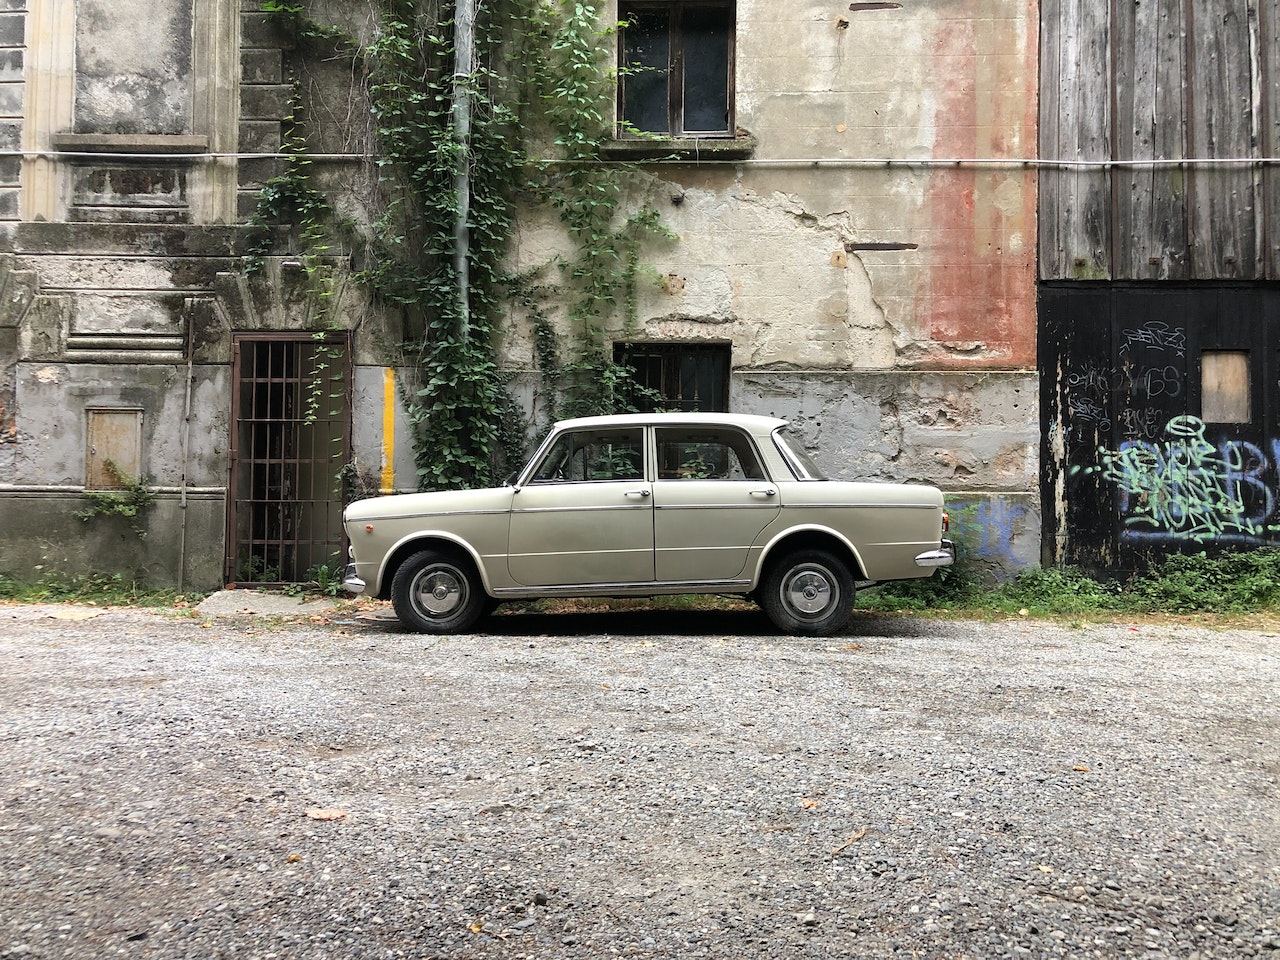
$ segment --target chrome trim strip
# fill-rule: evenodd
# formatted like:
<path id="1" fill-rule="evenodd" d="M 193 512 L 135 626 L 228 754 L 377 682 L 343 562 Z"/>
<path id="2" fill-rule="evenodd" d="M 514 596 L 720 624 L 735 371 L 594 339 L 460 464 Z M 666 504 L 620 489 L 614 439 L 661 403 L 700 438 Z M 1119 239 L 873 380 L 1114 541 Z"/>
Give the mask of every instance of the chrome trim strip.
<path id="1" fill-rule="evenodd" d="M 698 510 L 751 509 L 777 511 L 781 508 L 781 504 L 744 501 L 740 503 L 710 504 L 655 504 L 655 510 Z"/>
<path id="2" fill-rule="evenodd" d="M 865 509 L 905 509 L 928 510 L 940 510 L 936 504 L 901 503 L 852 503 L 848 502 L 832 503 L 800 503 L 788 502 L 784 504 L 786 510 L 813 509 L 848 509 L 852 508 Z"/>
<path id="3" fill-rule="evenodd" d="M 647 503 L 621 503 L 609 505 L 585 506 L 541 507 L 515 508 L 510 512 L 514 515 L 521 515 L 572 512 L 590 512 L 635 511 L 640 510 L 648 512 L 652 509 L 652 505 Z"/>
<path id="4" fill-rule="evenodd" d="M 666 593 L 676 590 L 694 588 L 745 588 L 750 586 L 750 579 L 733 579 L 729 580 L 684 581 L 653 581 L 622 583 L 584 584 L 552 586 L 535 586 L 493 589 L 492 594 L 495 598 L 534 596 L 584 596 L 601 594 L 634 593 L 641 595 L 650 595 L 655 592 Z"/>
<path id="5" fill-rule="evenodd" d="M 383 515 L 356 520 L 344 520 L 344 523 L 355 523 L 361 526 L 367 523 L 374 524 L 400 520 L 412 520 L 437 517 L 480 516 L 505 515 L 511 511 L 505 508 L 503 509 L 442 511 L 437 511 L 422 513 L 410 513 L 390 515 Z"/>

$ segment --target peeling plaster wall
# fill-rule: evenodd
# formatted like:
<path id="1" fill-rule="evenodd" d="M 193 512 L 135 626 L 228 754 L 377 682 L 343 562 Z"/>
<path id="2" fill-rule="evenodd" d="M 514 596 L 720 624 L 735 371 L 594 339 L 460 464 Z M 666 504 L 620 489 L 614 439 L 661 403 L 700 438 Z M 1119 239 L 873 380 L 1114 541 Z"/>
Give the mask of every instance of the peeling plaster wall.
<path id="1" fill-rule="evenodd" d="M 224 486 L 226 457 L 229 439 L 230 371 L 225 367 L 194 367 L 192 382 L 192 408 L 198 418 L 199 428 L 191 430 L 185 463 L 183 458 L 186 368 L 157 365 L 124 368 L 114 365 L 51 363 L 21 363 L 16 370 L 23 414 L 11 472 L 3 477 L 3 482 L 16 485 L 83 485 L 86 472 L 85 406 L 129 407 L 143 410 L 142 471 L 155 486 L 177 489 L 185 475 L 190 487 Z"/>
<path id="2" fill-rule="evenodd" d="M 206 590 L 221 585 L 227 498 L 230 400 L 229 329 L 217 302 L 217 278 L 240 267 L 241 230 L 234 226 L 238 173 L 235 161 L 175 159 L 190 152 L 234 152 L 240 144 L 242 19 L 250 33 L 264 15 L 248 0 L 157 0 L 141 5 L 102 0 L 33 0 L 0 4 L 1 123 L 15 105 L 23 147 L 37 153 L 22 160 L 20 183 L 0 166 L 0 219 L 15 219 L 0 232 L 0 518 L 7 533 L 0 572 L 30 580 L 43 571 L 121 573 L 154 584 Z M 76 519 L 87 480 L 87 411 L 96 408 L 136 410 L 141 433 L 139 470 L 158 497 L 142 520 L 149 530 L 145 542 L 119 518 Z M 256 67 L 268 72 L 272 38 L 253 34 Z M 281 123 L 283 108 L 262 124 Z"/>
<path id="3" fill-rule="evenodd" d="M 627 206 L 653 205 L 679 239 L 643 251 L 660 281 L 640 291 L 638 339 L 728 342 L 732 347 L 731 409 L 792 417 L 829 472 L 842 477 L 926 480 L 942 486 L 971 527 L 967 537 L 993 564 L 1015 568 L 1039 557 L 1035 402 L 1035 175 L 1019 165 L 933 167 L 924 161 L 1019 158 L 1034 152 L 1037 15 L 1034 0 L 943 1 L 872 10 L 843 0 L 737 0 L 736 119 L 758 145 L 746 163 L 655 163 L 633 178 Z M 309 330 L 313 320 L 278 260 L 252 282 L 237 277 L 235 229 L 212 226 L 244 219 L 279 162 L 257 158 L 230 164 L 160 165 L 184 176 L 129 182 L 90 163 L 33 160 L 23 167 L 21 214 L 10 181 L 0 167 L 0 218 L 17 215 L 0 268 L 0 429 L 0 480 L 19 492 L 0 497 L 0 522 L 18 524 L 41 496 L 62 511 L 48 529 L 73 538 L 76 487 L 84 482 L 84 404 L 119 400 L 146 407 L 144 468 L 169 499 L 157 516 L 173 521 L 187 349 L 196 357 L 188 482 L 216 491 L 195 500 L 208 586 L 220 579 L 228 440 L 230 334 L 237 330 Z M 29 17 L 28 47 L 0 64 L 8 93 L 28 147 L 47 151 L 58 132 L 114 138 L 120 150 L 143 134 L 206 139 L 211 151 L 276 150 L 290 90 L 285 65 L 306 54 L 289 50 L 257 3 L 228 0 L 157 0 L 137 25 L 111 0 L 42 0 L 25 13 L 0 14 L 0 54 L 23 44 L 19 18 Z M 412 452 L 399 393 L 388 423 L 386 369 L 397 357 L 400 318 L 379 313 L 351 286 L 337 294 L 340 323 L 355 332 L 355 454 L 362 469 L 403 489 L 414 485 Z M 315 114 L 314 145 L 325 152 L 357 151 L 367 142 L 369 115 L 352 97 L 348 71 L 316 63 L 305 70 L 307 95 L 328 108 Z M 563 230 L 545 210 L 520 210 L 513 266 L 523 271 L 567 253 Z M 333 161 L 316 165 L 317 182 L 338 186 L 337 206 L 357 223 L 367 223 L 374 173 Z M 531 332 L 516 317 L 503 335 L 503 355 L 522 398 L 535 399 Z M 369 32 L 369 10 L 325 0 L 313 7 L 322 22 L 341 12 Z M 137 553 L 104 528 L 79 556 Z M 32 548 L 22 559 L 33 565 L 59 551 Z"/>
<path id="4" fill-rule="evenodd" d="M 880 10 L 817 0 L 737 0 L 737 123 L 758 141 L 752 158 L 742 163 L 660 163 L 634 179 L 628 207 L 654 206 L 678 241 L 654 244 L 642 254 L 661 279 L 640 293 L 638 340 L 729 342 L 732 346 L 731 406 L 740 411 L 775 413 L 800 421 L 828 468 L 840 476 L 929 480 L 975 508 L 975 537 L 1003 568 L 1034 564 L 1039 558 L 1038 417 L 1036 402 L 1035 174 L 1017 160 L 1035 155 L 1038 12 L 1033 0 L 997 0 L 979 5 L 952 0 Z M 566 250 L 557 223 L 536 214 L 520 220 L 516 267 L 527 270 Z M 513 367 L 532 367 L 531 332 L 517 325 L 506 337 L 507 358 Z M 924 161 L 997 161 L 929 166 Z"/>

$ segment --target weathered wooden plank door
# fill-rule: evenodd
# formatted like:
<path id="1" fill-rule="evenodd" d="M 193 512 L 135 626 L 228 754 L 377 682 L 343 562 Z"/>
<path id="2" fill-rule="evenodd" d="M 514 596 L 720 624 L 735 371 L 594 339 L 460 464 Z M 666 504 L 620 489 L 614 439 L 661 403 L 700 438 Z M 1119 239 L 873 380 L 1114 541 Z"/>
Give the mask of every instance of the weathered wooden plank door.
<path id="1" fill-rule="evenodd" d="M 1042 7 L 1041 66 L 1042 98 L 1053 95 L 1041 112 L 1040 153 L 1043 158 L 1076 162 L 1105 162 L 1111 158 L 1111 53 L 1106 4 L 1091 0 L 1046 0 Z M 1111 228 L 1109 177 L 1099 167 L 1066 167 L 1045 170 L 1040 177 L 1040 252 L 1042 276 L 1047 278 L 1106 279 L 1110 277 Z"/>
<path id="2" fill-rule="evenodd" d="M 1165 553 L 1280 543 L 1280 497 L 1280 292 L 1255 285 L 1189 284 L 1173 285 L 1051 285 L 1043 289 L 1041 376 L 1044 443 L 1042 449 L 1046 562 L 1073 563 L 1092 569 L 1133 569 Z"/>
<path id="3" fill-rule="evenodd" d="M 1280 280 L 1280 0 L 1046 0 L 1041 9 L 1040 210 L 1040 276 L 1042 280 Z"/>

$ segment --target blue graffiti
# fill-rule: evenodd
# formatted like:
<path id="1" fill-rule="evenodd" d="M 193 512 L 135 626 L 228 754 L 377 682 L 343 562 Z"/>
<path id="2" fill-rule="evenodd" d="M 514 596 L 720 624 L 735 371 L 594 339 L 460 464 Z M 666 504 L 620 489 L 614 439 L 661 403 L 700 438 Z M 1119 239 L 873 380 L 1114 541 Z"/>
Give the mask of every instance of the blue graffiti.
<path id="1" fill-rule="evenodd" d="M 1162 441 L 1128 440 L 1115 450 L 1099 448 L 1099 466 L 1072 469 L 1072 473 L 1099 474 L 1118 488 L 1124 538 L 1192 541 L 1225 540 L 1260 543 L 1280 528 L 1275 522 L 1276 495 L 1264 475 L 1274 463 L 1280 463 L 1280 440 L 1271 441 L 1271 459 L 1255 444 L 1235 439 L 1216 446 L 1205 439 L 1205 423 L 1196 417 L 1180 416 L 1167 421 Z"/>
<path id="2" fill-rule="evenodd" d="M 1016 556 L 1013 548 L 1028 525 L 1034 532 L 1039 521 L 1034 510 L 1026 503 L 997 498 L 971 501 L 948 500 L 948 510 L 953 518 L 953 530 L 962 538 L 965 548 L 981 559 L 995 562 L 1010 570 L 1028 566 L 1028 558 Z"/>

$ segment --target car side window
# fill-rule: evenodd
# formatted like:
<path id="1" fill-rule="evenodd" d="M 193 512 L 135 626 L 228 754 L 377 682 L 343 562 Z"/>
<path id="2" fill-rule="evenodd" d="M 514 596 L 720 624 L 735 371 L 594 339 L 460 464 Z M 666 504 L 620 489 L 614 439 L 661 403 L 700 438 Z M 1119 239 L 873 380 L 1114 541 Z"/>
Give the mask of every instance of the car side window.
<path id="1" fill-rule="evenodd" d="M 753 446 L 746 435 L 736 430 L 700 428 L 659 428 L 657 432 L 658 478 L 664 480 L 763 480 L 765 475 Z"/>
<path id="2" fill-rule="evenodd" d="M 623 430 L 599 431 L 569 431 L 557 438 L 535 470 L 531 481 L 537 483 L 564 482 L 589 482 L 639 479 L 643 477 L 643 434 L 640 428 Z"/>

